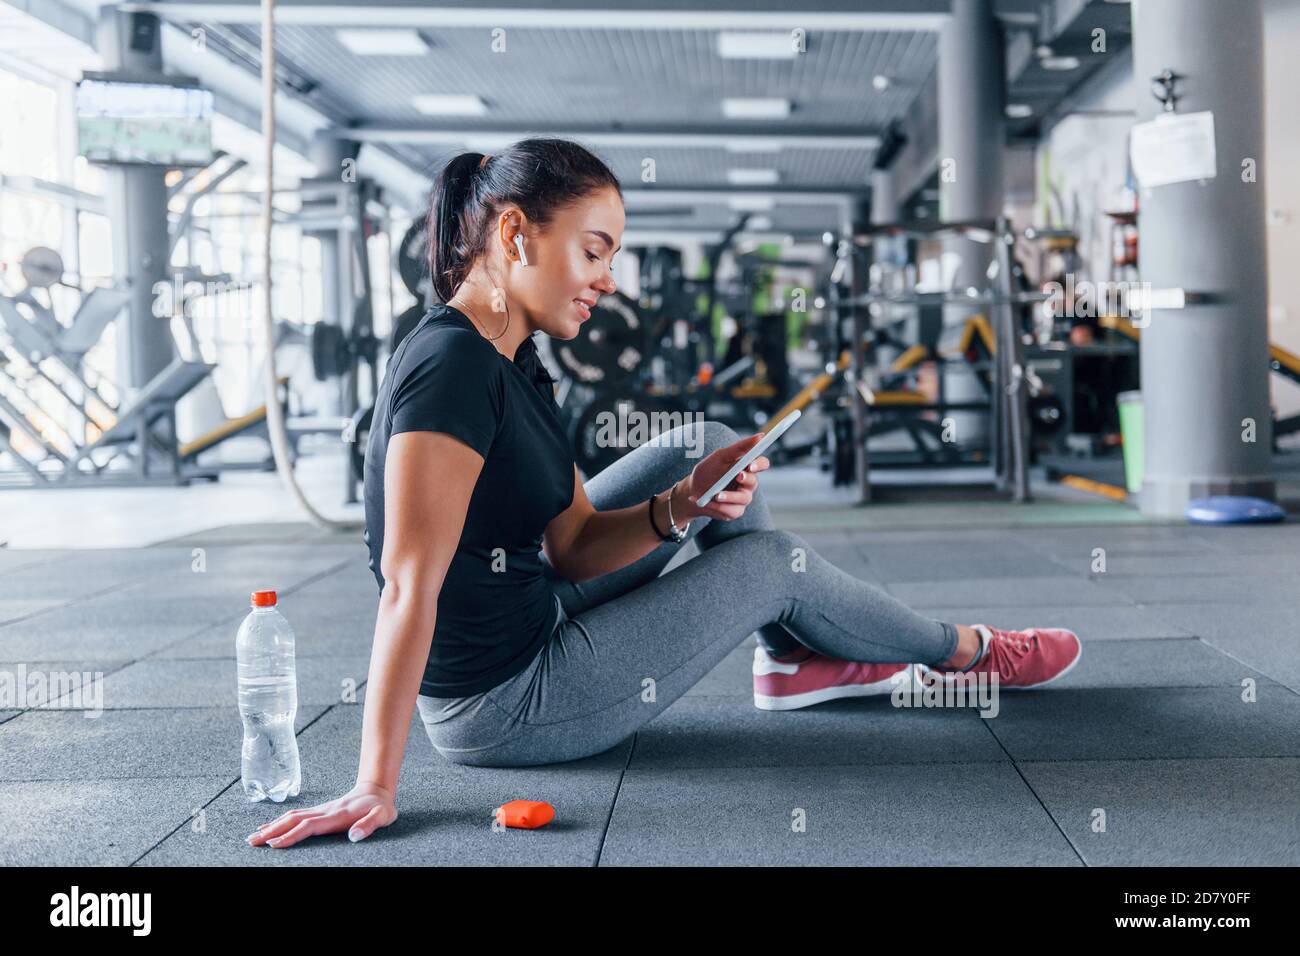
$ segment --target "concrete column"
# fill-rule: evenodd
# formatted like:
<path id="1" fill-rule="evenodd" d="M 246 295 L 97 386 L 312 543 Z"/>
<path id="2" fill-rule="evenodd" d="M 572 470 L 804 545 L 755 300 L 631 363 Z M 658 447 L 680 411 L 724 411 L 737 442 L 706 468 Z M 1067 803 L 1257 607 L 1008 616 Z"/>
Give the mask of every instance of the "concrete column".
<path id="1" fill-rule="evenodd" d="M 937 77 L 940 192 L 940 220 L 955 221 L 996 218 L 1003 205 L 1004 75 L 1001 32 L 994 17 L 993 0 L 953 0 L 951 16 L 939 36 Z M 985 271 L 992 258 L 992 246 L 967 240 L 949 240 L 944 248 L 963 256 L 956 287 L 986 285 Z"/>
<path id="2" fill-rule="evenodd" d="M 876 236 L 870 248 L 871 270 L 874 284 L 879 284 L 882 291 L 888 293 L 896 291 L 889 280 L 905 262 L 906 257 L 907 241 L 905 237 L 886 237 Z M 897 222 L 899 218 L 894 176 L 889 170 L 875 169 L 870 174 L 871 190 L 869 217 L 871 225 L 877 225 Z M 880 365 L 892 362 L 903 350 L 895 345 L 877 346 Z M 909 328 L 916 327 L 914 322 Z"/>
<path id="3" fill-rule="evenodd" d="M 330 224 L 309 230 L 321 243 L 322 296 L 323 320 L 334 324 L 347 323 L 349 306 L 343 306 L 343 275 L 340 269 L 341 258 L 339 225 Z M 342 182 L 343 164 L 345 160 L 356 160 L 359 150 L 359 144 L 333 136 L 327 132 L 319 132 L 309 146 L 309 158 L 316 168 L 318 179 L 334 183 Z M 303 210 L 330 209 L 336 207 L 334 198 L 313 198 L 304 201 Z"/>
<path id="4" fill-rule="evenodd" d="M 352 273 L 353 251 L 350 244 L 356 240 L 351 230 L 344 229 L 344 221 L 310 229 L 321 245 L 322 314 L 319 321 L 337 325 L 345 331 L 351 331 L 354 300 L 354 286 Z M 359 143 L 336 137 L 327 132 L 319 132 L 309 146 L 310 159 L 316 167 L 318 180 L 341 184 L 344 160 L 356 160 L 359 153 Z M 337 400 L 327 409 L 322 409 L 325 414 L 350 415 L 356 406 L 356 383 L 352 374 L 340 377 Z M 334 197 L 308 198 L 303 204 L 304 211 L 337 208 Z M 359 220 L 353 228 L 360 228 Z"/>
<path id="5" fill-rule="evenodd" d="M 112 235 L 115 279 L 129 288 L 132 297 L 117 323 L 117 383 L 128 398 L 171 362 L 176 353 L 168 316 L 154 317 L 155 286 L 159 283 L 171 284 L 168 241 L 166 169 L 154 166 L 105 166 L 105 192 Z M 153 22 L 155 41 L 150 49 L 132 49 L 131 15 L 104 6 L 98 26 L 97 41 L 106 71 L 126 71 L 138 78 L 164 75 L 157 18 L 149 13 L 133 15 Z"/>
<path id="6" fill-rule="evenodd" d="M 939 35 L 937 79 L 939 180 L 939 218 L 946 222 L 995 219 L 1003 206 L 1004 93 L 1005 77 L 1001 31 L 995 19 L 992 0 L 952 0 L 951 16 Z M 945 259 L 955 257 L 958 263 L 952 288 L 959 290 L 988 287 L 987 270 L 995 252 L 992 244 L 951 237 L 942 243 Z M 951 401 L 979 401 L 987 396 L 972 370 L 950 363 L 942 371 L 944 395 Z M 979 412 L 954 412 L 949 415 L 955 425 L 958 443 L 975 447 L 988 440 L 990 416 Z M 944 327 L 961 326 L 972 315 L 981 311 L 992 321 L 992 308 L 951 305 L 944 308 Z"/>
<path id="7" fill-rule="evenodd" d="M 875 225 L 898 222 L 900 216 L 895 173 L 888 169 L 874 169 L 870 175 L 871 191 L 870 222 Z M 889 267 L 900 268 L 905 263 L 907 242 L 906 237 L 891 237 L 877 240 L 873 245 L 875 260 Z"/>
<path id="8" fill-rule="evenodd" d="M 869 462 L 866 445 L 870 416 L 865 401 L 858 389 L 858 383 L 868 380 L 867 369 L 870 363 L 864 363 L 861 346 L 870 323 L 868 307 L 856 306 L 851 313 L 848 328 L 848 336 L 852 349 L 849 379 L 851 383 L 853 431 L 855 454 L 855 470 L 859 480 L 859 504 L 871 501 Z M 851 299 L 856 300 L 868 291 L 869 250 L 853 247 L 849 272 L 849 294 Z M 865 230 L 871 221 L 871 203 L 869 197 L 856 197 L 849 202 L 846 212 L 851 233 L 855 235 Z"/>
<path id="9" fill-rule="evenodd" d="M 1262 11 L 1259 0 L 1142 0 L 1134 4 L 1134 64 L 1138 122 L 1154 119 L 1162 107 L 1149 91 L 1151 78 L 1167 68 L 1179 73 L 1177 113 L 1213 111 L 1218 175 L 1212 180 L 1154 187 L 1140 196 L 1139 261 L 1141 279 L 1155 289 L 1179 288 L 1210 295 L 1211 303 L 1153 312 L 1142 334 L 1141 383 L 1145 407 L 1145 470 L 1139 506 L 1148 515 L 1181 516 L 1189 499 L 1215 493 L 1274 497 L 1267 357 L 1267 284 L 1264 167 Z M 1257 181 L 1243 182 L 1243 160 L 1254 160 Z"/>
<path id="10" fill-rule="evenodd" d="M 897 212 L 897 199 L 893 173 L 887 169 L 873 169 L 870 175 L 871 195 L 871 221 L 876 224 L 896 221 Z"/>

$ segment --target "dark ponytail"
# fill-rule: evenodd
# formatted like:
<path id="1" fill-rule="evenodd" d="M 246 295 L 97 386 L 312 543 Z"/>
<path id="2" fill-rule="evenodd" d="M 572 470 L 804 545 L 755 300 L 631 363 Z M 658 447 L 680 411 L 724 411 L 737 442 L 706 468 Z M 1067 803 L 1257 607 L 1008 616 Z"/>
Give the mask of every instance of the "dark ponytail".
<path id="1" fill-rule="evenodd" d="M 602 188 L 613 188 L 622 196 L 617 179 L 605 163 L 579 144 L 559 139 L 529 139 L 518 141 L 499 154 L 463 153 L 449 160 L 436 178 L 427 225 L 430 269 L 435 297 L 441 302 L 449 301 L 486 247 L 488 227 L 505 205 L 518 205 L 531 223 L 545 228 L 558 210 Z"/>

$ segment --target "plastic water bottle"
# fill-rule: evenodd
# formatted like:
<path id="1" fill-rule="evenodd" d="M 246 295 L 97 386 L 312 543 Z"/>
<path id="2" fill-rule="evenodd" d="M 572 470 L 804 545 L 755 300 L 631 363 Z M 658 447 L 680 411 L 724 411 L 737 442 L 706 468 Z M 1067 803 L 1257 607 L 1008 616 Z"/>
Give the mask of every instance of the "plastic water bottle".
<path id="1" fill-rule="evenodd" d="M 243 724 L 242 767 L 242 787 L 251 802 L 269 799 L 277 803 L 300 793 L 301 773 L 295 730 L 297 699 L 294 632 L 278 609 L 276 591 L 267 590 L 252 592 L 252 609 L 240 626 L 237 639 L 238 703 Z"/>

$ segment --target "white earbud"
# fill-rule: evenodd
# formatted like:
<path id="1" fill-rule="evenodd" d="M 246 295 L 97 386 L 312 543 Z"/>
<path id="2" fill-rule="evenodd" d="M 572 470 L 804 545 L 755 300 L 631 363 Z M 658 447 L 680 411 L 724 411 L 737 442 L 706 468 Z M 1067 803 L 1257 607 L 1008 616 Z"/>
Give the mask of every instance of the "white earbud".
<path id="1" fill-rule="evenodd" d="M 527 257 L 524 248 L 523 239 L 522 234 L 517 233 L 513 240 L 518 250 L 520 258 L 521 265 L 525 266 L 529 265 Z"/>

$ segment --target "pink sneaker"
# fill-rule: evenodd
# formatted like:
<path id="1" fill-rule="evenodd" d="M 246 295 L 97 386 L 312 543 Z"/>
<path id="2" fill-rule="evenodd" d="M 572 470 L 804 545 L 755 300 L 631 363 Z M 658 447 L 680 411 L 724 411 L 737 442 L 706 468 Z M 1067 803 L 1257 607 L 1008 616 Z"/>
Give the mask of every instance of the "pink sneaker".
<path id="1" fill-rule="evenodd" d="M 982 659 L 966 674 L 998 674 L 999 687 L 1022 689 L 1042 687 L 1067 674 L 1081 660 L 1082 644 L 1076 633 L 1065 629 L 1033 628 L 1017 631 L 1001 630 L 982 625 L 972 625 L 976 630 L 984 632 L 984 653 Z M 925 673 L 933 672 L 939 679 L 951 684 L 960 675 L 960 671 L 921 666 Z"/>
<path id="2" fill-rule="evenodd" d="M 901 682 L 905 681 L 913 688 L 918 677 L 916 669 L 919 665 L 904 663 L 872 663 L 845 661 L 813 653 L 806 659 L 791 663 L 782 662 L 769 655 L 761 645 L 755 648 L 753 667 L 754 701 L 756 708 L 767 710 L 786 710 L 797 709 L 840 698 L 889 694 Z"/>

